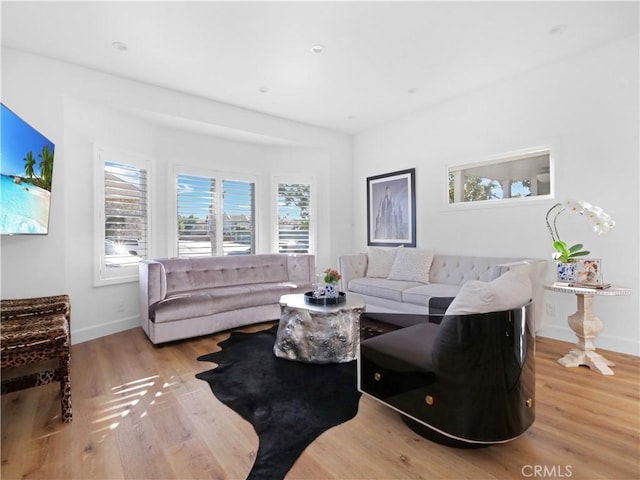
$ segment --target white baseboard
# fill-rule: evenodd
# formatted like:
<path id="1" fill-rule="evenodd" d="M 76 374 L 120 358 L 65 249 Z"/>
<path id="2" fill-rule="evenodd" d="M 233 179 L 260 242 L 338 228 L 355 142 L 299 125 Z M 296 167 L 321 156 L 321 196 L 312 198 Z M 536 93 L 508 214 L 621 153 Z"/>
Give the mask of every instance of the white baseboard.
<path id="1" fill-rule="evenodd" d="M 72 343 L 75 344 L 138 327 L 140 326 L 138 314 L 106 323 L 76 330 L 72 330 Z M 600 334 L 595 341 L 597 348 L 607 350 L 628 354 L 636 356 L 640 356 L 640 345 L 637 340 Z M 546 337 L 568 342 L 574 344 L 577 340 L 576 336 L 568 326 L 564 327 L 552 325 L 548 325 L 543 327 L 537 332 L 537 336 Z"/>
<path id="2" fill-rule="evenodd" d="M 138 327 L 140 326 L 139 319 L 139 315 L 134 315 L 98 325 L 75 330 L 72 328 L 71 334 L 72 344 L 80 343 L 116 333 Z"/>
<path id="3" fill-rule="evenodd" d="M 636 339 L 632 339 L 607 335 L 603 333 L 599 335 L 595 340 L 596 349 L 608 350 L 632 355 L 636 356 L 640 356 L 640 345 Z M 553 325 L 544 326 L 537 332 L 537 336 L 546 337 L 568 342 L 576 344 L 577 338 L 573 331 L 567 326 L 563 327 Z"/>

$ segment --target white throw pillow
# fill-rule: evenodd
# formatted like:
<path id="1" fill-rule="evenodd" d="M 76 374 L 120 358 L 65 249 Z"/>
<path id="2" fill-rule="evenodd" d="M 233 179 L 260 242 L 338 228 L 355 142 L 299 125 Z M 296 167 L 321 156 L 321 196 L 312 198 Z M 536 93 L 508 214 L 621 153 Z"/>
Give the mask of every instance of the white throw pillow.
<path id="1" fill-rule="evenodd" d="M 399 249 L 390 272 L 387 278 L 393 280 L 398 280 L 413 281 L 429 284 L 429 274 L 435 251 L 431 250 L 412 248 Z"/>
<path id="2" fill-rule="evenodd" d="M 368 262 L 366 274 L 367 277 L 387 278 L 390 272 L 398 251 L 403 246 L 388 248 L 380 247 L 368 247 Z"/>
<path id="3" fill-rule="evenodd" d="M 470 280 L 465 283 L 446 311 L 446 315 L 457 315 L 494 312 L 514 309 L 522 306 L 529 302 L 532 297 L 532 285 L 528 276 L 513 271 L 509 271 L 489 283 L 478 280 Z"/>

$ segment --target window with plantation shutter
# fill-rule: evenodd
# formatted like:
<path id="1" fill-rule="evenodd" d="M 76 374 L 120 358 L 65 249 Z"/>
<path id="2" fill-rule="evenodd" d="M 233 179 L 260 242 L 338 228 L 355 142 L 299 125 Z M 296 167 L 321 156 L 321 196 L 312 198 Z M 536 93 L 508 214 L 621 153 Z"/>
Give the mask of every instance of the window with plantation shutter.
<path id="1" fill-rule="evenodd" d="M 98 274 L 95 279 L 97 284 L 137 280 L 138 263 L 143 259 L 148 258 L 149 246 L 149 165 L 148 159 L 124 153 L 97 148 L 98 168 L 96 185 L 98 209 L 96 228 L 96 237 L 99 263 Z"/>
<path id="2" fill-rule="evenodd" d="M 181 174 L 177 176 L 177 224 L 178 234 L 177 245 L 179 257 L 192 257 L 217 255 L 217 208 L 216 183 L 215 179 L 200 176 Z"/>
<path id="3" fill-rule="evenodd" d="M 255 229 L 255 181 L 251 179 L 231 179 L 235 175 L 213 173 L 209 175 L 186 173 L 176 173 L 177 201 L 177 256 L 184 257 L 254 254 L 256 239 Z"/>
<path id="4" fill-rule="evenodd" d="M 278 253 L 310 253 L 314 252 L 315 220 L 312 208 L 312 182 L 308 181 L 284 181 L 287 179 L 275 178 L 277 225 L 276 245 Z"/>
<path id="5" fill-rule="evenodd" d="M 222 201 L 223 219 L 223 249 L 224 255 L 247 254 L 255 254 L 255 183 L 251 182 L 224 179 L 223 184 L 223 196 Z"/>

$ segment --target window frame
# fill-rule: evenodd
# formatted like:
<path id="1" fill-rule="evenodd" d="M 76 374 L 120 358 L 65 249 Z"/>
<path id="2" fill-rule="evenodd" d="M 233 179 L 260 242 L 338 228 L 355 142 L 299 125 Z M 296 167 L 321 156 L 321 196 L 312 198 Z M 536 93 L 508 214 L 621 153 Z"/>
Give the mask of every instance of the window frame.
<path id="1" fill-rule="evenodd" d="M 309 243 L 308 254 L 316 255 L 317 249 L 317 189 L 315 176 L 309 175 L 281 174 L 272 176 L 271 185 L 271 208 L 273 221 L 271 223 L 271 251 L 274 253 L 280 253 L 279 246 L 279 227 L 278 206 L 279 184 L 308 184 L 310 187 L 309 204 Z"/>
<path id="2" fill-rule="evenodd" d="M 168 251 L 170 256 L 178 258 L 178 227 L 177 223 L 178 211 L 178 198 L 177 181 L 179 175 L 199 176 L 215 180 L 217 201 L 216 213 L 221 228 L 217 229 L 216 238 L 220 251 L 224 252 L 223 238 L 224 230 L 224 214 L 222 198 L 222 186 L 224 181 L 252 182 L 254 186 L 254 216 L 253 222 L 254 228 L 253 236 L 254 248 L 254 254 L 258 253 L 260 242 L 259 220 L 261 215 L 259 197 L 260 187 L 258 175 L 201 168 L 178 164 L 172 167 L 169 182 L 171 195 L 169 213 L 168 227 L 167 231 L 169 240 Z M 225 256 L 223 253 L 215 256 Z M 189 255 L 181 258 L 191 258 Z"/>
<path id="3" fill-rule="evenodd" d="M 472 209 L 477 208 L 498 207 L 508 207 L 521 205 L 524 203 L 547 202 L 555 197 L 555 159 L 557 148 L 551 143 L 530 147 L 512 151 L 498 155 L 484 157 L 483 159 L 454 164 L 445 166 L 444 171 L 443 207 L 445 211 Z M 513 197 L 463 202 L 450 202 L 449 197 L 449 175 L 452 170 L 462 170 L 504 163 L 511 161 L 518 161 L 524 158 L 538 156 L 545 154 L 549 154 L 549 179 L 550 185 L 548 194 L 536 195 L 524 197 Z"/>
<path id="4" fill-rule="evenodd" d="M 139 281 L 139 268 L 137 264 L 113 268 L 107 267 L 105 253 L 105 243 L 107 239 L 105 232 L 105 208 L 106 204 L 105 193 L 105 166 L 106 162 L 114 163 L 136 168 L 146 171 L 146 254 L 143 259 L 152 258 L 154 250 L 153 243 L 153 226 L 152 213 L 154 200 L 153 196 L 154 160 L 151 156 L 127 151 L 94 143 L 93 147 L 94 165 L 94 230 L 93 234 L 94 240 L 94 271 L 93 286 L 104 286 Z"/>

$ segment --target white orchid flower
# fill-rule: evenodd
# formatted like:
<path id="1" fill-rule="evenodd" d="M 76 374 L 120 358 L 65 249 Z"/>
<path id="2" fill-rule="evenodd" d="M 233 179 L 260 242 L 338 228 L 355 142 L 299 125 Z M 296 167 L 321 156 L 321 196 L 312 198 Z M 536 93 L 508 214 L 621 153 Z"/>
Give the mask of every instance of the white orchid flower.
<path id="1" fill-rule="evenodd" d="M 583 214 L 586 212 L 590 212 L 594 209 L 593 205 L 587 202 L 581 200 L 577 202 L 579 204 L 581 208 L 579 213 L 582 215 Z"/>
<path id="2" fill-rule="evenodd" d="M 567 259 L 571 259 L 589 254 L 587 250 L 577 251 L 582 248 L 582 244 L 577 244 L 572 247 L 568 248 L 565 243 L 561 241 L 557 228 L 557 220 L 560 214 L 566 210 L 585 216 L 592 227 L 593 231 L 599 235 L 606 233 L 615 226 L 615 221 L 599 207 L 581 200 L 580 201 L 568 200 L 564 204 L 560 203 L 555 204 L 547 211 L 546 218 L 547 227 L 551 235 L 556 250 L 564 250 Z M 553 259 L 560 259 L 564 261 L 565 259 L 560 251 L 557 251 L 552 254 Z"/>

